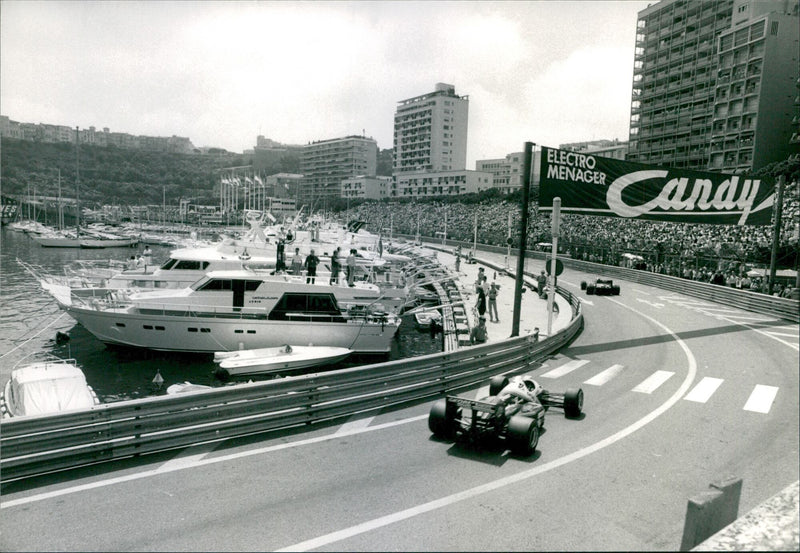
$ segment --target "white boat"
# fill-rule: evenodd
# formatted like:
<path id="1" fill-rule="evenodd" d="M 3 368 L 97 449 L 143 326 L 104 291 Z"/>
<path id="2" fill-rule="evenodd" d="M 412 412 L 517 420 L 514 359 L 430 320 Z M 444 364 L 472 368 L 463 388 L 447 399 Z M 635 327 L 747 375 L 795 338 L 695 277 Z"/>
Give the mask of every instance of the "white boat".
<path id="1" fill-rule="evenodd" d="M 172 395 L 190 392 L 203 391 L 212 389 L 212 387 L 205 385 L 195 384 L 185 381 L 186 382 L 173 384 L 167 387 L 166 392 L 167 394 Z"/>
<path id="2" fill-rule="evenodd" d="M 26 364 L 13 369 L 0 397 L 0 412 L 3 418 L 50 414 L 64 411 L 90 408 L 100 403 L 93 389 L 88 385 L 84 374 L 71 358 L 67 360 L 51 357 L 47 359 Z"/>
<path id="3" fill-rule="evenodd" d="M 210 272 L 188 288 L 136 292 L 128 294 L 121 290 L 107 291 L 101 296 L 93 294 L 81 295 L 80 291 L 61 284 L 40 280 L 42 287 L 51 294 L 68 313 L 98 339 L 108 344 L 145 348 L 162 351 L 212 352 L 271 347 L 287 344 L 345 347 L 360 353 L 385 354 L 390 351 L 392 339 L 400 325 L 400 317 L 375 308 L 381 292 L 377 286 L 364 283 L 358 288 L 330 285 L 326 282 L 311 284 L 289 275 L 273 275 L 240 270 Z"/>
<path id="4" fill-rule="evenodd" d="M 440 322 L 442 317 L 440 312 L 435 309 L 422 309 L 414 312 L 415 324 L 420 328 L 425 329 L 429 328 L 432 322 L 435 321 Z"/>
<path id="5" fill-rule="evenodd" d="M 278 347 L 262 348 L 247 350 L 215 352 L 214 361 L 220 365 L 215 374 L 223 380 L 232 375 L 266 373 L 300 369 L 336 363 L 344 359 L 352 353 L 351 349 L 340 347 L 287 345 Z"/>

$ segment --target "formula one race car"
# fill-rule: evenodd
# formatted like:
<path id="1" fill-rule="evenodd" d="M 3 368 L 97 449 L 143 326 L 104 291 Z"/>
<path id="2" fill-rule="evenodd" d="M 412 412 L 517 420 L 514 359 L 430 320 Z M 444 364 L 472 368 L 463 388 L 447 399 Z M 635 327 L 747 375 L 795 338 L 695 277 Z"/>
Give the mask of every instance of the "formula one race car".
<path id="1" fill-rule="evenodd" d="M 593 283 L 588 283 L 584 281 L 581 282 L 581 289 L 586 291 L 587 295 L 620 295 L 620 285 L 615 285 L 611 279 L 603 279 L 599 278 Z"/>
<path id="2" fill-rule="evenodd" d="M 485 440 L 502 440 L 513 453 L 527 457 L 535 452 L 547 410 L 551 407 L 561 407 L 567 417 L 574 418 L 581 415 L 583 403 L 583 391 L 579 388 L 568 389 L 565 394 L 556 394 L 543 389 L 531 376 L 514 376 L 511 380 L 503 376 L 493 377 L 490 382 L 489 396 L 476 400 L 453 396 L 436 401 L 430 410 L 428 423 L 430 431 L 437 437 L 449 440 L 463 440 L 473 443 Z"/>

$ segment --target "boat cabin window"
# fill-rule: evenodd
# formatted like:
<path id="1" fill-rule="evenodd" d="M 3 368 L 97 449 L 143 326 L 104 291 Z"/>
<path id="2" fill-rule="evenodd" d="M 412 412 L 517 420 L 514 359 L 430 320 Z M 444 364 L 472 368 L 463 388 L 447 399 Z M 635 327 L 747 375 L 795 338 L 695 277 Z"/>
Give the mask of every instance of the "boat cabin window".
<path id="1" fill-rule="evenodd" d="M 244 283 L 243 290 L 250 292 L 255 291 L 262 282 L 258 280 L 222 279 L 210 279 L 205 283 L 200 285 L 197 289 L 199 291 L 229 291 L 235 288 L 240 288 L 241 285 L 237 286 L 233 283 Z"/>
<path id="2" fill-rule="evenodd" d="M 209 265 L 209 261 L 185 260 L 181 260 L 172 268 L 175 270 L 205 270 Z"/>
<path id="3" fill-rule="evenodd" d="M 269 315 L 269 319 L 274 320 L 289 320 L 310 319 L 316 316 L 325 316 L 343 320 L 339 309 L 333 294 L 316 294 L 294 293 L 286 293 L 280 299 L 272 310 Z"/>
<path id="4" fill-rule="evenodd" d="M 176 264 L 178 260 L 171 258 L 170 258 L 159 268 L 162 270 L 169 270 Z"/>

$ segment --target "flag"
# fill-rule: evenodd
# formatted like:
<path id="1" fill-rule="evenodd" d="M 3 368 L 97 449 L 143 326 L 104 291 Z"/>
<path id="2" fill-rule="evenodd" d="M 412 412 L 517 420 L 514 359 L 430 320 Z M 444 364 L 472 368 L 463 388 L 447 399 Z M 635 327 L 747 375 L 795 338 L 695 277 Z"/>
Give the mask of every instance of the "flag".
<path id="1" fill-rule="evenodd" d="M 254 175 L 254 178 L 257 184 L 258 184 L 261 186 L 265 185 L 264 184 L 262 180 L 258 175 Z"/>

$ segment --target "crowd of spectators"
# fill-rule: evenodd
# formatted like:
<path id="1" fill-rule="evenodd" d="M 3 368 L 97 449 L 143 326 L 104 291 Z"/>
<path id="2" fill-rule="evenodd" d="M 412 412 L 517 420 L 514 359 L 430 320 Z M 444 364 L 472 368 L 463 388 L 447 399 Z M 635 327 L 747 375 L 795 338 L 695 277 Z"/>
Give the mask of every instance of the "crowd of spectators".
<path id="1" fill-rule="evenodd" d="M 746 226 L 680 223 L 569 214 L 564 213 L 561 218 L 559 237 L 559 252 L 583 260 L 629 267 L 741 288 L 766 291 L 767 285 L 764 278 L 748 276 L 748 269 L 769 259 L 773 240 L 773 225 Z M 521 211 L 519 203 L 500 199 L 490 199 L 475 203 L 432 201 L 410 202 L 368 202 L 346 211 L 345 218 L 367 221 L 372 232 L 391 228 L 394 233 L 431 238 L 441 238 L 446 229 L 447 239 L 471 243 L 475 240 L 477 222 L 477 243 L 504 247 L 511 236 L 512 246 L 517 246 Z M 781 251 L 797 253 L 800 207 L 798 182 L 792 182 L 785 188 L 780 239 Z M 527 249 L 546 249 L 552 241 L 550 212 L 537 213 L 532 204 L 529 216 Z M 793 256 L 788 265 L 794 268 Z"/>

